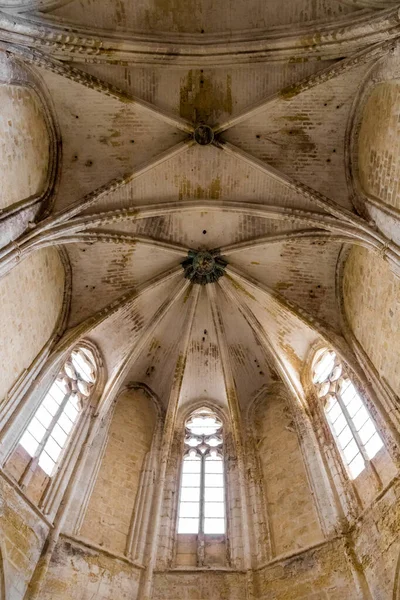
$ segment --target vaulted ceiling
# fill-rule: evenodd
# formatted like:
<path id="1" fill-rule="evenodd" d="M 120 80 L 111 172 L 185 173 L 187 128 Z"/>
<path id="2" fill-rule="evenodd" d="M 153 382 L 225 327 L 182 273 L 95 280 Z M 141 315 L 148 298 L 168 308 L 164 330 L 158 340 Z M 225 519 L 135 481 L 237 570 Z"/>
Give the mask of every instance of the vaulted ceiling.
<path id="1" fill-rule="evenodd" d="M 71 295 L 67 331 L 61 345 L 85 336 L 97 343 L 105 359 L 110 387 L 137 381 L 145 383 L 167 404 L 171 393 L 178 393 L 183 406 L 205 397 L 222 406 L 230 403 L 233 392 L 241 409 L 269 382 L 283 377 L 301 394 L 301 370 L 312 345 L 318 341 L 343 345 L 336 276 L 338 256 L 348 242 L 379 248 L 384 239 L 354 212 L 348 180 L 348 124 L 354 111 L 354 102 L 374 63 L 395 49 L 400 29 L 398 12 L 392 3 L 368 0 L 293 0 L 283 3 L 276 0 L 194 0 L 42 1 L 0 0 L 0 46 L 18 64 L 30 70 L 45 91 L 54 120 L 58 147 L 58 170 L 51 198 L 46 198 L 48 214 L 38 213 L 36 226 L 24 235 L 19 251 L 26 252 L 54 243 L 65 248 L 71 266 Z M 186 278 L 182 264 L 191 250 L 198 275 L 214 273 L 215 257 L 222 257 L 220 278 L 201 286 Z"/>

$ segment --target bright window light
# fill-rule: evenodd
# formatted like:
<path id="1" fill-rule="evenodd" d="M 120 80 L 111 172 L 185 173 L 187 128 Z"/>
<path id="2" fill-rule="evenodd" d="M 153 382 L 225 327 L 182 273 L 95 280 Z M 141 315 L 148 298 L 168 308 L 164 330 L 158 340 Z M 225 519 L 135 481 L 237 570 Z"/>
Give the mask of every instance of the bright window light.
<path id="1" fill-rule="evenodd" d="M 222 423 L 214 413 L 207 409 L 194 412 L 186 423 L 186 431 L 185 444 L 187 449 L 183 459 L 179 508 L 178 529 L 178 534 L 225 534 L 225 502 L 224 479 L 224 466 L 222 452 L 223 441 L 222 432 Z"/>
<path id="2" fill-rule="evenodd" d="M 57 379 L 52 384 L 41 404 L 32 418 L 20 440 L 20 444 L 33 459 L 38 459 L 38 464 L 47 475 L 51 477 L 66 445 L 76 423 L 83 403 L 90 392 L 96 377 L 96 365 L 92 353 L 86 349 L 78 348 L 71 353 L 71 357 L 67 360 Z"/>
<path id="3" fill-rule="evenodd" d="M 325 402 L 325 414 L 342 457 L 347 467 L 351 479 L 356 479 L 365 468 L 367 461 L 372 459 L 384 445 L 366 406 L 360 394 L 348 375 L 348 370 L 333 351 L 326 349 L 318 354 L 313 366 L 313 381 L 317 388 L 317 395 Z"/>

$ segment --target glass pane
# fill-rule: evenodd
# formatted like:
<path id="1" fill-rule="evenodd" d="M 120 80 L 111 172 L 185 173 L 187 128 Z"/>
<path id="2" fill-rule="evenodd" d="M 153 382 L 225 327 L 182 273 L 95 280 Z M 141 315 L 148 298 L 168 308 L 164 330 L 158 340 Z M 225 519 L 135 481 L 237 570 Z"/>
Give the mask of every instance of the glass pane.
<path id="1" fill-rule="evenodd" d="M 194 460 L 185 458 L 183 464 L 183 468 L 182 472 L 185 473 L 200 473 L 201 467 L 201 459 Z"/>
<path id="2" fill-rule="evenodd" d="M 222 439 L 218 437 L 211 437 L 207 442 L 208 445 L 212 447 L 217 447 L 221 445 L 222 443 Z"/>
<path id="3" fill-rule="evenodd" d="M 198 518 L 199 516 L 199 503 L 197 502 L 181 502 L 180 504 L 179 515 L 180 518 Z"/>
<path id="4" fill-rule="evenodd" d="M 205 466 L 205 472 L 208 473 L 217 473 L 222 474 L 223 472 L 223 463 L 221 459 L 217 460 L 213 459 L 206 459 Z"/>
<path id="5" fill-rule="evenodd" d="M 334 431 L 337 436 L 342 432 L 347 423 L 343 414 L 341 414 L 332 425 Z"/>
<path id="6" fill-rule="evenodd" d="M 355 387 L 349 379 L 345 379 L 343 383 L 340 388 L 340 394 L 343 401 L 346 406 L 348 405 L 353 398 L 357 395 L 358 395 L 357 391 Z"/>
<path id="7" fill-rule="evenodd" d="M 27 430 L 28 428 L 29 433 L 40 443 L 46 433 L 46 428 L 34 417 L 29 424 Z"/>
<path id="8" fill-rule="evenodd" d="M 363 405 L 360 409 L 352 419 L 353 423 L 355 427 L 356 431 L 359 431 L 361 428 L 369 418 L 369 414 L 364 406 Z"/>
<path id="9" fill-rule="evenodd" d="M 352 461 L 348 466 L 350 473 L 352 479 L 354 479 L 364 470 L 365 466 L 364 461 L 361 454 L 359 453 Z"/>
<path id="10" fill-rule="evenodd" d="M 193 434 L 198 435 L 210 435 L 216 432 L 222 425 L 220 421 L 213 415 L 204 413 L 205 414 L 194 415 L 187 423 L 187 427 Z"/>
<path id="11" fill-rule="evenodd" d="M 71 419 L 74 423 L 78 415 L 78 411 L 76 409 L 73 405 L 71 401 L 68 401 L 64 409 L 64 414 L 65 414 Z"/>
<path id="12" fill-rule="evenodd" d="M 314 375 L 313 379 L 314 383 L 321 383 L 327 379 L 332 372 L 334 367 L 336 355 L 332 352 L 326 351 L 318 361 L 314 368 Z"/>
<path id="13" fill-rule="evenodd" d="M 82 350 L 72 351 L 71 358 L 72 362 L 77 372 L 85 381 L 93 383 L 95 379 L 94 366 L 94 359 L 90 360 L 88 358 Z"/>
<path id="14" fill-rule="evenodd" d="M 366 451 L 369 458 L 372 459 L 384 445 L 382 440 L 377 431 L 365 446 L 365 451 Z"/>
<path id="15" fill-rule="evenodd" d="M 55 415 L 59 407 L 59 406 L 55 400 L 48 394 L 44 400 L 42 404 L 43 408 L 44 406 L 48 412 L 53 416 Z"/>
<path id="16" fill-rule="evenodd" d="M 374 424 L 370 418 L 369 418 L 363 426 L 358 432 L 361 440 L 364 445 L 365 445 L 376 431 L 376 429 Z"/>
<path id="17" fill-rule="evenodd" d="M 49 390 L 48 394 L 59 404 L 63 401 L 65 396 L 67 392 L 67 388 L 65 382 L 63 381 L 55 381 Z"/>
<path id="18" fill-rule="evenodd" d="M 182 484 L 181 482 L 182 487 L 199 487 L 200 485 L 200 474 L 183 474 L 182 477 Z"/>
<path id="19" fill-rule="evenodd" d="M 178 533 L 188 533 L 186 534 L 192 533 L 197 534 L 199 530 L 199 519 L 187 518 L 180 518 L 178 522 Z"/>
<path id="20" fill-rule="evenodd" d="M 55 462 L 51 459 L 46 452 L 42 452 L 39 459 L 39 465 L 48 476 L 51 476 L 53 472 L 55 466 Z"/>
<path id="21" fill-rule="evenodd" d="M 363 403 L 359 395 L 358 394 L 347 404 L 347 409 L 351 418 L 352 418 L 363 405 Z"/>
<path id="22" fill-rule="evenodd" d="M 206 472 L 205 477 L 205 487 L 223 487 L 224 482 L 223 479 L 223 475 L 221 474 L 207 474 Z"/>
<path id="23" fill-rule="evenodd" d="M 200 488 L 186 488 L 182 487 L 180 496 L 181 502 L 198 502 L 200 498 Z"/>
<path id="24" fill-rule="evenodd" d="M 345 428 L 338 437 L 338 441 L 341 448 L 344 449 L 353 438 L 352 432 L 351 431 L 348 425 L 347 424 Z"/>
<path id="25" fill-rule="evenodd" d="M 204 507 L 205 515 L 206 518 L 223 518 L 224 516 L 224 503 L 222 502 L 215 502 L 211 503 L 206 502 Z"/>
<path id="26" fill-rule="evenodd" d="M 51 435 L 55 440 L 61 448 L 63 448 L 66 442 L 68 436 L 67 435 L 61 427 L 57 424 L 56 424 L 52 431 Z"/>
<path id="27" fill-rule="evenodd" d="M 69 403 L 79 412 L 81 408 L 81 402 L 78 394 L 74 393 L 70 395 Z"/>
<path id="28" fill-rule="evenodd" d="M 205 502 L 223 502 L 225 498 L 224 497 L 224 489 L 222 488 L 206 488 L 204 491 L 204 496 Z"/>
<path id="29" fill-rule="evenodd" d="M 70 433 L 71 429 L 72 429 L 73 425 L 72 421 L 64 414 L 66 413 L 62 413 L 57 422 L 67 434 Z"/>
<path id="30" fill-rule="evenodd" d="M 35 416 L 46 429 L 47 429 L 50 424 L 52 420 L 52 415 L 46 409 L 43 405 L 43 402 L 42 404 L 37 411 L 35 415 Z"/>
<path id="31" fill-rule="evenodd" d="M 56 462 L 60 454 L 62 449 L 61 448 L 56 442 L 52 436 L 50 436 L 45 445 L 44 449 L 47 454 L 52 458 L 54 462 Z"/>
<path id="32" fill-rule="evenodd" d="M 204 533 L 207 534 L 224 534 L 225 532 L 225 520 L 223 519 L 219 519 L 215 518 L 215 519 L 206 518 L 204 521 Z"/>
<path id="33" fill-rule="evenodd" d="M 185 444 L 186 444 L 191 447 L 197 447 L 201 442 L 201 438 L 197 438 L 192 436 L 191 437 L 187 437 L 185 440 Z"/>
<path id="34" fill-rule="evenodd" d="M 342 410 L 338 402 L 336 400 L 331 406 L 330 410 L 327 413 L 332 424 L 342 413 Z"/>
<path id="35" fill-rule="evenodd" d="M 354 439 L 346 446 L 343 451 L 347 464 L 349 464 L 353 459 L 359 451 L 359 449 Z"/>
<path id="36" fill-rule="evenodd" d="M 21 438 L 19 443 L 21 444 L 23 448 L 27 451 L 30 456 L 33 457 L 39 445 L 39 444 L 28 431 L 26 431 Z"/>

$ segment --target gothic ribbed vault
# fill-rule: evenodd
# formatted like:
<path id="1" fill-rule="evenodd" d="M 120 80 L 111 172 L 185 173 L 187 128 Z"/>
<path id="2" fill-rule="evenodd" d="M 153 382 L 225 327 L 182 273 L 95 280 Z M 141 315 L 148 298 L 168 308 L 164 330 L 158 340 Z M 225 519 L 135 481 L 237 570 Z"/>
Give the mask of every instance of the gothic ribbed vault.
<path id="1" fill-rule="evenodd" d="M 233 377 L 239 405 L 244 409 L 260 389 L 280 377 L 301 395 L 300 373 L 310 347 L 320 340 L 339 348 L 343 345 L 337 283 L 338 258 L 344 247 L 357 243 L 382 254 L 397 267 L 397 251 L 389 252 L 386 238 L 354 213 L 348 186 L 349 120 L 354 111 L 353 102 L 372 65 L 398 49 L 394 38 L 398 20 L 396 9 L 388 8 L 369 19 L 374 46 L 361 33 L 364 15 L 335 1 L 334 8 L 347 28 L 342 48 L 349 44 L 343 59 L 335 62 L 323 35 L 311 45 L 319 60 L 305 62 L 292 34 L 281 39 L 281 52 L 292 44 L 293 60 L 284 63 L 250 64 L 247 69 L 217 66 L 218 29 L 201 30 L 210 45 L 196 59 L 185 37 L 173 39 L 180 24 L 164 21 L 170 32 L 159 34 L 166 44 L 182 44 L 174 64 L 161 71 L 148 33 L 126 35 L 118 50 L 104 52 L 111 34 L 102 31 L 109 19 L 117 19 L 113 41 L 123 38 L 116 11 L 112 17 L 109 4 L 92 16 L 90 3 L 72 1 L 54 9 L 51 15 L 30 18 L 2 13 L 1 34 L 12 53 L 3 63 L 30 64 L 50 100 L 55 130 L 62 143 L 52 203 L 39 196 L 49 215 L 3 251 L 1 267 L 6 273 L 20 257 L 48 244 L 65 248 L 71 268 L 71 289 L 67 331 L 58 344 L 62 350 L 72 341 L 86 336 L 98 344 L 104 358 L 112 388 L 134 380 L 144 382 L 167 404 L 177 369 L 182 371 L 181 401 L 187 403 L 206 396 L 226 405 Z M 182 265 L 189 251 L 216 252 L 223 258 L 223 269 L 213 281 L 200 288 L 185 277 Z M 72 48 L 89 23 L 95 22 L 102 40 L 92 62 L 83 57 L 89 51 L 81 40 L 79 55 Z M 247 35 L 238 33 L 226 45 L 225 57 L 238 58 Z M 43 40 L 63 29 L 64 50 Z M 298 14 L 293 6 L 275 27 L 283 27 Z M 29 34 L 35 35 L 39 24 L 44 32 L 35 48 L 30 47 Z M 149 46 L 141 67 L 135 64 L 139 48 Z M 197 35 L 185 9 L 184 22 L 194 41 Z M 124 66 L 118 64 L 118 52 L 132 53 Z M 75 23 L 76 37 L 70 38 L 65 18 Z M 133 28 L 140 15 L 124 15 Z M 193 63 L 196 68 L 184 72 L 182 65 Z M 12 208 L 4 210 L 6 218 L 13 219 Z M 279 52 L 270 40 L 268 53 Z M 121 10 L 132 10 L 132 5 L 121 3 Z M 153 32 L 155 25 L 148 15 L 147 23 Z M 313 14 L 312 18 L 326 19 L 325 14 Z M 243 28 L 243 15 L 235 14 Z M 307 23 L 310 39 L 313 25 Z M 336 27 L 332 20 L 326 30 Z"/>

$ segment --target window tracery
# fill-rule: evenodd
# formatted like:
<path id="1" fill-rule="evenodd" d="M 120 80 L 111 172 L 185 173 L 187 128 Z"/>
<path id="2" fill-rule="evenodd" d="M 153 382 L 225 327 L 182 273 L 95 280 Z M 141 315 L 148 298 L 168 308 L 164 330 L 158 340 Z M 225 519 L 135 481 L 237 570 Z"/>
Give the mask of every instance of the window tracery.
<path id="1" fill-rule="evenodd" d="M 316 356 L 313 362 L 312 374 L 313 382 L 316 387 L 318 396 L 324 403 L 324 412 L 332 433 L 348 471 L 351 479 L 356 479 L 361 472 L 366 468 L 366 463 L 374 457 L 384 445 L 382 440 L 361 396 L 353 383 L 345 365 L 332 349 L 322 349 Z"/>
<path id="2" fill-rule="evenodd" d="M 29 471 L 33 463 L 38 464 L 48 477 L 53 476 L 63 451 L 64 451 L 78 421 L 79 416 L 87 399 L 91 393 L 97 378 L 97 371 L 95 359 L 91 351 L 83 347 L 78 347 L 73 350 L 30 421 L 19 442 L 31 458 L 25 473 Z"/>
<path id="3" fill-rule="evenodd" d="M 225 495 L 223 449 L 223 424 L 216 414 L 207 409 L 201 409 L 194 412 L 186 422 L 185 431 L 185 449 L 182 468 L 179 509 L 178 528 L 178 533 L 199 534 L 225 534 Z"/>

